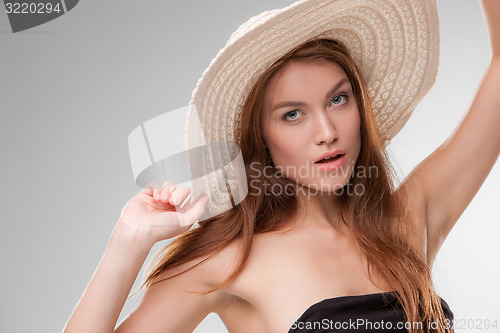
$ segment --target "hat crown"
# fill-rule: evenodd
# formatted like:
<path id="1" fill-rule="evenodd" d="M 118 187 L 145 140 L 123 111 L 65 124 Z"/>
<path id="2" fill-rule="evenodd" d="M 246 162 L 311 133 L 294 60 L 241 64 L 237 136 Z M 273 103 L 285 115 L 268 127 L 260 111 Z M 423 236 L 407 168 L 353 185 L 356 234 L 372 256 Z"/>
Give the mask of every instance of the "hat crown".
<path id="1" fill-rule="evenodd" d="M 247 21 L 240 25 L 237 30 L 232 33 L 227 43 L 230 44 L 236 40 L 240 39 L 246 32 L 250 30 L 256 26 L 265 24 L 265 22 L 273 17 L 279 13 L 282 9 L 274 9 L 272 10 L 268 10 L 261 13 L 257 15 L 253 16 Z"/>

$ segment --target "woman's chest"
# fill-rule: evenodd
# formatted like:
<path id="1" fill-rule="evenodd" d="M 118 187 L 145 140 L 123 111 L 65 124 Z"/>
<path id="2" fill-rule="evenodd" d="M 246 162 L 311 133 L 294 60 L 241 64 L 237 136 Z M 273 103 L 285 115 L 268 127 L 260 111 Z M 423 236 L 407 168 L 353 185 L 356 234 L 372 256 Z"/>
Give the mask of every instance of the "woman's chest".
<path id="1" fill-rule="evenodd" d="M 244 332 L 250 327 L 269 332 L 287 332 L 288 328 L 294 323 L 309 306 L 327 298 L 350 295 L 357 295 L 381 292 L 387 289 L 378 287 L 369 279 L 366 260 L 359 252 L 350 238 L 335 233 L 317 232 L 310 231 L 295 235 L 286 236 L 266 235 L 257 237 L 246 266 L 240 275 L 224 289 L 235 297 L 235 301 L 222 308 L 219 315 L 230 331 Z"/>

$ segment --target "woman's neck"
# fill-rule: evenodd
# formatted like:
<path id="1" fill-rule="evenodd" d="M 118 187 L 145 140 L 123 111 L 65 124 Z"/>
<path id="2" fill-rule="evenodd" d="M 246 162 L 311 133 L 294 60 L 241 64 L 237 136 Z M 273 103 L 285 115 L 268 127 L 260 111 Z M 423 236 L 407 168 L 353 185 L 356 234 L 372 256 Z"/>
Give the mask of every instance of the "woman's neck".
<path id="1" fill-rule="evenodd" d="M 297 198 L 304 208 L 303 213 L 300 219 L 304 225 L 311 226 L 323 227 L 325 226 L 338 228 L 342 227 L 343 223 L 341 223 L 340 212 L 340 201 L 338 196 L 333 193 L 316 193 L 313 195 L 303 194 L 298 196 Z"/>

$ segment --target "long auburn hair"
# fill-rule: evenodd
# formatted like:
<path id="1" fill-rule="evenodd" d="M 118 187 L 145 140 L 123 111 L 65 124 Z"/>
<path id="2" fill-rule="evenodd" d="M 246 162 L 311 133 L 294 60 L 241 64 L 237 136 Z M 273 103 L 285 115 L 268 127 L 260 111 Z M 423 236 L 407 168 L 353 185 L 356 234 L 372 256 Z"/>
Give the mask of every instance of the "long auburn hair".
<path id="1" fill-rule="evenodd" d="M 270 175 L 264 171 L 264 167 L 274 167 L 262 134 L 261 121 L 261 100 L 270 79 L 289 61 L 332 61 L 341 66 L 350 80 L 360 113 L 361 148 L 354 170 L 361 166 L 366 170 L 370 167 L 375 167 L 378 173 L 376 177 L 358 177 L 354 171 L 348 183 L 355 188 L 360 183 L 364 190 L 362 194 L 344 192 L 339 195 L 341 220 L 352 231 L 356 244 L 367 258 L 369 276 L 373 283 L 372 270 L 376 271 L 393 290 L 403 308 L 409 323 L 422 322 L 424 329 L 428 322 L 439 323 L 438 329 L 430 328 L 429 332 L 448 332 L 444 325 L 446 318 L 441 307 L 441 302 L 434 289 L 430 268 L 409 241 L 415 231 L 411 220 L 415 218 L 410 212 L 406 188 L 402 185 L 396 190 L 395 182 L 397 178 L 384 148 L 384 142 L 378 129 L 365 82 L 347 48 L 342 42 L 329 39 L 315 39 L 298 46 L 286 54 L 266 70 L 257 80 L 246 99 L 236 129 L 236 140 L 241 150 L 247 174 L 247 181 L 260 184 L 286 186 L 295 182 L 277 173 Z M 301 207 L 297 198 L 292 195 L 267 195 L 254 186 L 250 186 L 248 195 L 240 204 L 225 212 L 176 237 L 153 257 L 150 271 L 139 288 L 151 286 L 155 278 L 166 269 L 175 267 L 195 259 L 207 257 L 199 264 L 222 250 L 237 239 L 241 246 L 236 268 L 224 281 L 214 288 L 202 293 L 207 294 L 219 289 L 234 280 L 243 269 L 251 250 L 254 235 L 286 229 L 291 219 Z M 410 325 L 409 333 L 424 332 L 421 328 Z M 186 270 L 167 278 L 183 274 Z"/>

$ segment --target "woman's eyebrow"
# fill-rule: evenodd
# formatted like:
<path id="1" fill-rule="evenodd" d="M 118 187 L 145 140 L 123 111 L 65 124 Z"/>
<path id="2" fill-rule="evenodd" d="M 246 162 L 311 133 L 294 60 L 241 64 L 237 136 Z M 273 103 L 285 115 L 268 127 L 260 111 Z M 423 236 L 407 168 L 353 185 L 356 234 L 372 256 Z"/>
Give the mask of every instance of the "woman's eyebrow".
<path id="1" fill-rule="evenodd" d="M 328 98 L 332 95 L 338 90 L 346 83 L 350 83 L 349 79 L 347 77 L 342 79 L 341 79 L 326 95 L 325 97 Z"/>
<path id="2" fill-rule="evenodd" d="M 272 108 L 271 112 L 282 108 L 289 107 L 305 106 L 307 104 L 303 102 L 285 101 L 277 104 Z M 329 98 L 329 96 L 333 95 L 336 91 L 346 83 L 350 83 L 348 78 L 343 78 L 333 86 L 331 90 L 326 94 L 326 98 Z"/>

